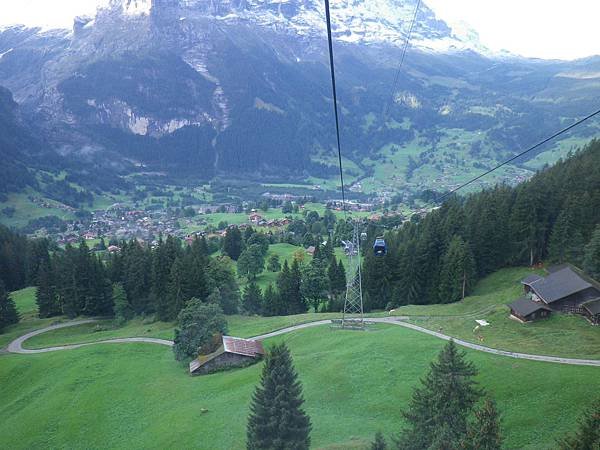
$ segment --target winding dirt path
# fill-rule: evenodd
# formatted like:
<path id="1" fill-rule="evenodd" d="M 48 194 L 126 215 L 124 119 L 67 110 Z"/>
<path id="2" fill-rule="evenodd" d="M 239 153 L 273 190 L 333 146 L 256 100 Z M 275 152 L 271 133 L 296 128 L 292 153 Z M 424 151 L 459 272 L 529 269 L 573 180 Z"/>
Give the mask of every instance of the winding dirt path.
<path id="1" fill-rule="evenodd" d="M 551 356 L 529 354 L 500 350 L 472 343 L 442 334 L 407 322 L 405 317 L 386 317 L 384 318 L 369 318 L 365 320 L 374 323 L 383 323 L 400 326 L 424 333 L 445 340 L 453 340 L 457 344 L 467 348 L 496 355 L 520 359 L 573 365 L 592 366 L 600 367 L 600 360 L 567 358 Z M 34 354 L 71 349 L 98 344 L 139 342 L 163 345 L 172 347 L 173 341 L 163 339 L 138 337 L 118 338 L 100 341 L 43 348 L 39 349 L 25 349 L 21 346 L 29 338 L 52 330 L 89 323 L 98 321 L 95 319 L 87 319 L 73 321 L 51 326 L 30 332 L 12 341 L 7 348 L 7 352 L 22 354 Z M 263 340 L 268 338 L 311 327 L 331 324 L 331 320 L 327 319 L 292 326 L 253 337 L 256 340 Z"/>

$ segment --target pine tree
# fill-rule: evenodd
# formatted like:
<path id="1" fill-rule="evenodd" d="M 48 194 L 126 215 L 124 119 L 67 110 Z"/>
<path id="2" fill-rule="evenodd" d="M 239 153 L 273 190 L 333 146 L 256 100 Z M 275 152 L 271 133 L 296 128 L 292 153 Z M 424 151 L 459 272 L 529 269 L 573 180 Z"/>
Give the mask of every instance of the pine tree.
<path id="1" fill-rule="evenodd" d="M 243 248 L 243 244 L 242 237 L 241 233 L 238 227 L 234 226 L 230 226 L 226 231 L 226 235 L 223 239 L 223 252 L 231 258 L 232 260 L 237 261 L 242 252 Z"/>
<path id="2" fill-rule="evenodd" d="M 600 448 L 600 399 L 599 397 L 579 421 L 579 427 L 577 431 L 571 435 L 564 438 L 559 441 L 559 448 L 562 450 L 596 450 Z"/>
<path id="3" fill-rule="evenodd" d="M 307 312 L 307 305 L 301 289 L 302 280 L 302 276 L 299 261 L 294 260 L 290 269 L 289 288 L 287 300 L 287 314 L 298 314 Z"/>
<path id="4" fill-rule="evenodd" d="M 183 259 L 184 268 L 185 288 L 186 296 L 189 298 L 194 297 L 203 300 L 208 296 L 208 283 L 206 277 L 207 260 L 199 251 L 201 247 L 192 245 L 188 252 Z"/>
<path id="5" fill-rule="evenodd" d="M 121 325 L 123 324 L 132 317 L 133 313 L 132 309 L 127 299 L 125 291 L 121 283 L 114 283 L 112 289 L 112 298 L 114 306 L 114 313 L 116 321 Z"/>
<path id="6" fill-rule="evenodd" d="M 315 312 L 318 312 L 318 308 L 321 301 L 326 299 L 326 297 L 328 286 L 328 281 L 325 263 L 322 259 L 313 259 L 311 262 L 303 267 L 301 273 L 301 294 L 313 307 Z"/>
<path id="7" fill-rule="evenodd" d="M 500 423 L 499 414 L 496 408 L 496 404 L 492 399 L 486 398 L 481 408 L 475 412 L 475 421 L 470 426 L 465 441 L 461 447 L 466 450 L 500 450 L 502 445 L 502 437 L 500 431 Z"/>
<path id="8" fill-rule="evenodd" d="M 61 313 L 56 292 L 52 278 L 52 272 L 49 261 L 44 261 L 38 269 L 37 278 L 36 303 L 38 307 L 38 314 L 40 318 L 52 317 Z"/>
<path id="9" fill-rule="evenodd" d="M 585 248 L 583 266 L 584 270 L 593 278 L 600 281 L 600 225 L 596 227 L 591 239 Z"/>
<path id="10" fill-rule="evenodd" d="M 272 347 L 267 356 L 263 368 L 260 385 L 256 389 L 253 395 L 247 427 L 247 449 L 252 450 L 301 450 L 309 448 L 311 425 L 309 418 L 302 408 L 304 401 L 302 395 L 302 387 L 297 374 L 293 366 L 293 362 L 289 351 L 285 344 L 279 344 Z"/>
<path id="11" fill-rule="evenodd" d="M 173 320 L 179 313 L 184 306 L 186 302 L 190 297 L 186 288 L 186 269 L 182 259 L 176 258 L 171 268 L 170 274 L 170 278 L 167 289 L 167 295 L 158 300 L 158 304 L 157 313 L 160 320 L 167 321 Z"/>
<path id="12" fill-rule="evenodd" d="M 19 322 L 20 318 L 13 300 L 10 296 L 5 289 L 4 284 L 0 279 L 0 333 L 2 333 L 7 326 L 14 324 Z"/>
<path id="13" fill-rule="evenodd" d="M 287 260 L 285 260 L 282 269 L 278 275 L 277 280 L 277 300 L 271 307 L 272 315 L 287 315 L 290 308 L 289 303 L 292 288 L 291 273 Z"/>
<path id="14" fill-rule="evenodd" d="M 375 436 L 375 440 L 371 444 L 370 450 L 386 450 L 387 448 L 387 444 L 381 431 L 378 431 Z"/>
<path id="15" fill-rule="evenodd" d="M 437 361 L 431 363 L 431 367 L 429 372 L 422 381 L 422 386 L 415 389 L 408 408 L 403 414 L 408 426 L 401 434 L 396 442 L 399 449 L 416 449 L 435 448 L 454 449 L 458 447 L 466 435 L 468 427 L 468 417 L 482 393 L 476 386 L 474 378 L 478 372 L 472 363 L 466 361 L 464 352 L 459 352 L 455 343 L 451 340 L 443 349 L 438 356 Z M 434 445 L 443 445 L 438 447 Z"/>
<path id="16" fill-rule="evenodd" d="M 581 233 L 577 228 L 574 222 L 574 213 L 568 206 L 560 212 L 552 231 L 549 242 L 548 251 L 550 260 L 559 263 L 569 262 L 576 264 L 581 261 L 582 257 L 583 239 Z"/>
<path id="17" fill-rule="evenodd" d="M 162 237 L 160 237 L 157 245 L 152 254 L 152 269 L 151 282 L 152 286 L 151 291 L 153 307 L 157 311 L 165 307 L 163 304 L 166 300 L 168 283 L 169 283 L 170 270 L 173 263 L 170 259 L 165 242 L 163 242 Z"/>
<path id="18" fill-rule="evenodd" d="M 339 295 L 345 292 L 346 288 L 346 272 L 342 260 L 338 260 L 334 257 L 332 257 L 329 267 L 327 271 L 328 278 L 329 284 L 329 290 L 332 295 Z"/>
<path id="19" fill-rule="evenodd" d="M 278 272 L 281 270 L 281 266 L 279 258 L 279 255 L 275 254 L 272 254 L 268 259 L 267 265 L 267 269 L 271 272 Z"/>
<path id="20" fill-rule="evenodd" d="M 262 314 L 265 316 L 273 316 L 278 315 L 278 311 L 279 295 L 275 290 L 272 284 L 269 284 L 266 289 L 264 293 L 263 299 Z"/>
<path id="21" fill-rule="evenodd" d="M 460 237 L 455 236 L 452 240 L 447 251 L 442 260 L 442 267 L 440 275 L 439 292 L 439 298 L 442 303 L 447 303 L 457 301 L 463 299 L 473 285 L 475 280 L 475 270 L 473 258 L 468 246 Z"/>
<path id="22" fill-rule="evenodd" d="M 245 288 L 242 300 L 244 308 L 248 314 L 260 314 L 262 310 L 263 304 L 262 306 L 263 300 L 261 291 L 255 281 L 251 281 Z"/>

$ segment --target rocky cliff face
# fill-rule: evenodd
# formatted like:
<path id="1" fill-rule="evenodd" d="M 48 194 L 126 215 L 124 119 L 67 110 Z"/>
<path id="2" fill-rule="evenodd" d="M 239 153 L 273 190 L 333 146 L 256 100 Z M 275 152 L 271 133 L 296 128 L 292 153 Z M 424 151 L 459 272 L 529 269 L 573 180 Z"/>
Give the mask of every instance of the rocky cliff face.
<path id="1" fill-rule="evenodd" d="M 125 171 L 142 167 L 210 177 L 218 173 L 304 177 L 308 174 L 326 176 L 334 169 L 319 156 L 333 147 L 330 94 L 323 5 L 316 0 L 113 0 L 93 18 L 76 18 L 73 29 L 42 32 L 17 26 L 0 31 L 0 84 L 9 88 L 32 120 L 41 123 L 54 147 L 62 154 Z M 410 143 L 417 131 L 425 144 L 436 146 L 442 128 L 485 132 L 489 151 L 499 157 L 518 141 L 555 128 L 565 119 L 583 112 L 598 93 L 592 79 L 562 76 L 575 70 L 587 72 L 599 64 L 596 60 L 568 63 L 493 57 L 478 43 L 476 33 L 456 33 L 423 4 L 413 35 L 410 53 L 395 93 L 391 90 L 401 49 L 416 0 L 339 0 L 332 3 L 341 100 L 344 146 L 349 157 L 360 163 L 366 157 L 377 157 L 384 145 Z M 385 103 L 391 103 L 390 117 L 382 117 Z M 410 123 L 408 130 L 395 124 Z M 543 123 L 532 131 L 529 124 Z"/>

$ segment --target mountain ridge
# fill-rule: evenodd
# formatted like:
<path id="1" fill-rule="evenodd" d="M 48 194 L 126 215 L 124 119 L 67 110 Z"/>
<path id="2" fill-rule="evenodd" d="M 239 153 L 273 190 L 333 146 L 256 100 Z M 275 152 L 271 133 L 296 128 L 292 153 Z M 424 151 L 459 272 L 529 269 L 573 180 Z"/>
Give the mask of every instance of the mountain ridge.
<path id="1" fill-rule="evenodd" d="M 39 123 L 52 147 L 68 159 L 125 174 L 138 171 L 160 171 L 207 180 L 217 175 L 253 177 L 330 178 L 336 170 L 329 156 L 334 146 L 326 48 L 320 3 L 309 0 L 275 3 L 267 1 L 219 1 L 113 0 L 93 18 L 78 18 L 72 31 L 41 32 L 16 26 L 0 32 L 0 84 L 9 88 L 31 121 Z M 422 7 L 407 60 L 399 76 L 398 91 L 390 92 L 406 31 L 416 1 L 378 0 L 371 9 L 352 0 L 334 3 L 335 48 L 339 83 L 344 155 L 356 164 L 356 180 L 372 177 L 376 182 L 369 190 L 419 189 L 440 179 L 444 189 L 458 177 L 447 171 L 448 164 L 474 171 L 473 163 L 488 167 L 542 135 L 550 134 L 600 101 L 600 93 L 594 83 L 599 59 L 570 62 L 546 61 L 482 53 L 477 43 L 456 40 L 449 26 L 438 20 L 426 6 Z M 465 46 L 443 46 L 437 51 L 418 43 L 450 40 Z M 399 173 L 396 179 L 377 173 L 381 165 Z M 376 12 L 392 8 L 396 15 L 377 21 Z M 596 129 L 588 126 L 577 135 L 587 139 Z M 413 175 L 407 170 L 408 155 L 418 167 Z M 392 105 L 388 118 L 382 115 L 386 103 Z M 420 172 L 432 173 L 423 180 Z"/>

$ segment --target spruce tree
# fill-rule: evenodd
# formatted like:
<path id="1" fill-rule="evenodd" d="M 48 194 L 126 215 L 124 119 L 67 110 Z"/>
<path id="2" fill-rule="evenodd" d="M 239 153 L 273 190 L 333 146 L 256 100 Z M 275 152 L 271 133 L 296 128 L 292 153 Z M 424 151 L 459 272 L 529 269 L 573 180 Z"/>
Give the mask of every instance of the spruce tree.
<path id="1" fill-rule="evenodd" d="M 223 239 L 222 247 L 225 254 L 229 256 L 232 260 L 237 261 L 243 250 L 243 245 L 242 236 L 240 231 L 238 227 L 234 226 L 231 226 L 227 228 L 225 237 Z"/>
<path id="2" fill-rule="evenodd" d="M 160 320 L 167 321 L 173 320 L 179 313 L 187 301 L 190 297 L 186 285 L 186 268 L 181 258 L 176 258 L 171 268 L 170 274 L 170 278 L 167 289 L 167 295 L 158 300 L 158 305 L 157 312 Z"/>
<path id="3" fill-rule="evenodd" d="M 280 262 L 279 255 L 275 254 L 273 254 L 269 256 L 267 264 L 267 269 L 271 272 L 277 272 L 281 270 L 281 266 Z"/>
<path id="4" fill-rule="evenodd" d="M 263 300 L 261 291 L 255 281 L 251 281 L 246 287 L 242 298 L 243 306 L 248 314 L 260 314 L 262 310 L 262 306 Z"/>
<path id="5" fill-rule="evenodd" d="M 0 333 L 2 333 L 7 326 L 14 324 L 19 322 L 20 318 L 13 300 L 10 296 L 5 289 L 4 284 L 0 279 Z"/>
<path id="6" fill-rule="evenodd" d="M 114 283 L 112 289 L 112 296 L 114 312 L 115 318 L 118 324 L 122 325 L 133 316 L 133 312 L 129 303 L 126 296 L 126 293 L 121 283 Z"/>
<path id="7" fill-rule="evenodd" d="M 593 278 L 600 281 L 600 225 L 596 227 L 591 239 L 585 248 L 583 266 L 584 270 Z"/>
<path id="8" fill-rule="evenodd" d="M 439 298 L 442 303 L 447 303 L 457 301 L 463 299 L 474 283 L 475 273 L 474 261 L 468 245 L 459 237 L 455 236 L 452 240 L 442 261 L 439 286 Z"/>
<path id="9" fill-rule="evenodd" d="M 299 261 L 294 260 L 290 269 L 289 288 L 287 300 L 288 302 L 288 307 L 287 314 L 298 314 L 307 312 L 307 305 L 301 289 L 302 280 L 302 276 Z"/>
<path id="10" fill-rule="evenodd" d="M 309 302 L 313 307 L 315 312 L 318 312 L 320 302 L 326 298 L 328 287 L 328 280 L 325 262 L 321 259 L 313 259 L 311 262 L 303 267 L 301 273 L 301 293 L 308 303 Z"/>
<path id="11" fill-rule="evenodd" d="M 574 212 L 569 205 L 559 214 L 556 222 L 553 227 L 549 242 L 548 251 L 550 260 L 557 263 L 562 263 L 569 262 L 577 265 L 583 257 L 582 250 L 584 244 L 582 236 L 580 231 L 575 223 Z"/>
<path id="12" fill-rule="evenodd" d="M 471 362 L 466 361 L 464 352 L 459 352 L 455 343 L 451 340 L 442 350 L 438 356 L 437 361 L 431 363 L 430 370 L 422 381 L 422 386 L 415 389 L 407 410 L 402 413 L 408 425 L 396 441 L 398 449 L 421 449 L 434 448 L 457 449 L 466 436 L 468 428 L 468 417 L 482 393 L 477 387 L 474 378 L 478 372 Z"/>
<path id="13" fill-rule="evenodd" d="M 38 314 L 40 318 L 52 317 L 61 313 L 56 292 L 52 278 L 52 272 L 49 261 L 43 261 L 38 270 L 37 277 L 36 301 L 38 308 Z"/>
<path id="14" fill-rule="evenodd" d="M 309 418 L 302 408 L 304 401 L 302 394 L 302 387 L 297 374 L 293 366 L 293 362 L 289 351 L 285 344 L 278 344 L 271 348 L 265 360 L 260 383 L 253 395 L 247 427 L 247 449 L 252 450 L 303 450 L 309 448 L 311 425 Z"/>
<path id="15" fill-rule="evenodd" d="M 289 304 L 291 297 L 292 288 L 291 273 L 287 260 L 285 260 L 282 269 L 278 275 L 277 280 L 277 301 L 272 306 L 272 315 L 286 315 L 290 309 Z"/>
<path id="16" fill-rule="evenodd" d="M 269 284 L 264 293 L 263 299 L 262 312 L 263 316 L 273 316 L 278 315 L 278 311 L 279 295 L 275 290 L 272 284 Z"/>
<path id="17" fill-rule="evenodd" d="M 498 412 L 495 403 L 492 399 L 486 398 L 481 408 L 475 412 L 475 420 L 469 427 L 466 439 L 461 448 L 467 450 L 500 450 L 502 446 L 502 437 L 500 431 L 500 421 Z"/>

